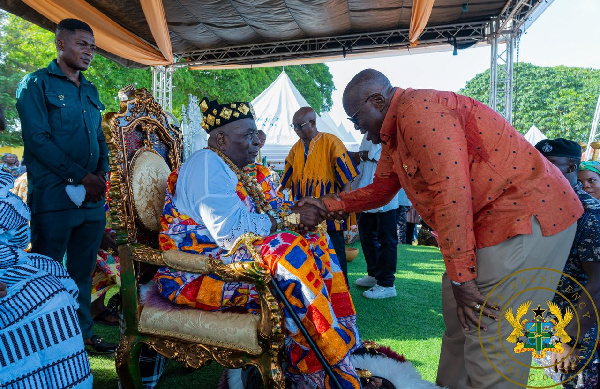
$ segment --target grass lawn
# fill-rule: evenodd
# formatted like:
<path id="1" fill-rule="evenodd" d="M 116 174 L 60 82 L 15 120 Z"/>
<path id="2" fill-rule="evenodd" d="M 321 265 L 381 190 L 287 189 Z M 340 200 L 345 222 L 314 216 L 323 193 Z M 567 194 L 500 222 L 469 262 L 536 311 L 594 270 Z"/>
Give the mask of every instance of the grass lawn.
<path id="1" fill-rule="evenodd" d="M 370 300 L 362 297 L 363 288 L 358 287 L 353 283 L 356 279 L 366 275 L 366 266 L 362 252 L 348 267 L 351 293 L 355 304 L 358 316 L 358 324 L 363 340 L 371 340 L 390 347 L 397 352 L 402 353 L 416 368 L 425 380 L 434 381 L 436 374 L 441 342 L 444 326 L 441 311 L 441 295 L 440 288 L 441 278 L 444 268 L 440 252 L 437 248 L 418 246 L 398 245 L 398 266 L 396 285 L 398 296 L 390 299 Z M 215 363 L 194 371 L 187 371 L 177 362 L 169 361 L 167 368 L 157 388 L 186 388 L 215 389 L 223 369 Z M 91 356 L 90 360 L 94 378 L 94 388 L 117 388 L 117 379 L 113 357 L 99 356 Z M 96 332 L 108 340 L 117 342 L 119 337 L 118 328 L 96 325 Z M 550 384 L 538 370 L 530 384 L 535 387 L 542 387 Z M 360 242 L 352 245 L 360 249 Z"/>

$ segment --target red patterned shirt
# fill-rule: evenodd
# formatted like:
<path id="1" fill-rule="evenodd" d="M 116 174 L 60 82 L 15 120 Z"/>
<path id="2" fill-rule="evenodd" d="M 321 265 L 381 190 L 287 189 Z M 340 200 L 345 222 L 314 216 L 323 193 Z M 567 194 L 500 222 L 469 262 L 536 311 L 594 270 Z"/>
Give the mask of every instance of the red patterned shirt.
<path id="1" fill-rule="evenodd" d="M 384 143 L 373 184 L 353 192 L 340 194 L 342 201 L 324 199 L 329 211 L 341 210 L 356 212 L 378 207 L 388 202 L 402 188 L 426 223 L 438 232 L 438 242 L 451 280 L 463 282 L 477 278 L 476 249 L 493 246 L 519 234 L 531 234 L 531 216 L 538 218 L 544 236 L 554 235 L 575 223 L 582 213 L 582 206 L 564 175 L 519 134 L 502 116 L 478 101 L 450 92 L 397 88 L 383 123 L 380 135 Z"/>

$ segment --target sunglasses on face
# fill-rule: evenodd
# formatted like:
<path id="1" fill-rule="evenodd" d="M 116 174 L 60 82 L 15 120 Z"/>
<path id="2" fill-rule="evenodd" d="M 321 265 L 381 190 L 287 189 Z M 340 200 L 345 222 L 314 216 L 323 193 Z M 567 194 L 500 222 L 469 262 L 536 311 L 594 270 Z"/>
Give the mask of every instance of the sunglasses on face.
<path id="1" fill-rule="evenodd" d="M 379 94 L 379 91 L 368 96 L 364 101 L 361 106 L 354 114 L 349 117 L 348 116 L 348 120 L 352 122 L 354 125 L 358 126 L 358 122 L 356 117 L 357 115 L 364 106 L 365 103 L 371 98 L 378 94 Z"/>
<path id="2" fill-rule="evenodd" d="M 294 129 L 303 130 L 301 129 L 311 121 L 306 121 L 308 122 L 300 123 L 292 123 L 290 126 L 290 128 Z"/>

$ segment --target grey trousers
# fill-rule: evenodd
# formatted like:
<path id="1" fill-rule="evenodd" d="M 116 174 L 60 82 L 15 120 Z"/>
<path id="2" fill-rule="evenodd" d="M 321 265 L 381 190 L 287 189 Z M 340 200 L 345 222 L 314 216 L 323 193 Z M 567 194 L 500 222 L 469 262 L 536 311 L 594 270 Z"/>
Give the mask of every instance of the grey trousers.
<path id="1" fill-rule="evenodd" d="M 532 301 L 527 315 L 521 319 L 533 319 L 534 315 L 531 310 L 537 308 L 538 304 L 547 309 L 546 302 L 552 299 L 568 256 L 575 234 L 576 224 L 557 234 L 547 237 L 542 236 L 538 220 L 532 217 L 532 234 L 516 236 L 497 245 L 477 250 L 478 277 L 476 281 L 483 296 L 500 305 L 501 309 L 498 323 L 486 317 L 479 319 L 488 326 L 487 332 L 481 331 L 469 322 L 470 331 L 464 331 L 458 320 L 456 310 L 456 304 L 448 275 L 444 274 L 442 280 L 442 309 L 446 330 L 443 336 L 436 382 L 439 386 L 446 386 L 451 389 L 491 388 L 495 389 L 520 388 L 527 385 L 532 356 L 532 352 L 514 353 L 515 344 L 506 340 L 514 329 L 505 317 L 506 309 L 510 307 L 514 314 L 522 303 Z"/>

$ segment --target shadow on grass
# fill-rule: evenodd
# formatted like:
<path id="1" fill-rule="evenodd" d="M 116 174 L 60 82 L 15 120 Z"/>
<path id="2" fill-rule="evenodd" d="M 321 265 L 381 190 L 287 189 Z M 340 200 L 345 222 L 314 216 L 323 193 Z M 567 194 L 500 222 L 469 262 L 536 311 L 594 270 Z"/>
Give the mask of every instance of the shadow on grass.
<path id="1" fill-rule="evenodd" d="M 378 300 L 364 298 L 362 294 L 366 289 L 354 285 L 356 279 L 366 275 L 366 264 L 362 251 L 354 261 L 349 264 L 349 273 L 350 289 L 356 309 L 358 324 L 361 335 L 365 340 L 392 339 L 400 341 L 407 340 L 423 340 L 441 336 L 444 330 L 444 326 L 441 312 L 441 276 L 444 270 L 444 266 L 440 252 L 437 248 L 399 245 L 396 279 L 395 283 L 397 297 Z M 354 243 L 354 247 L 360 248 L 360 243 Z"/>

